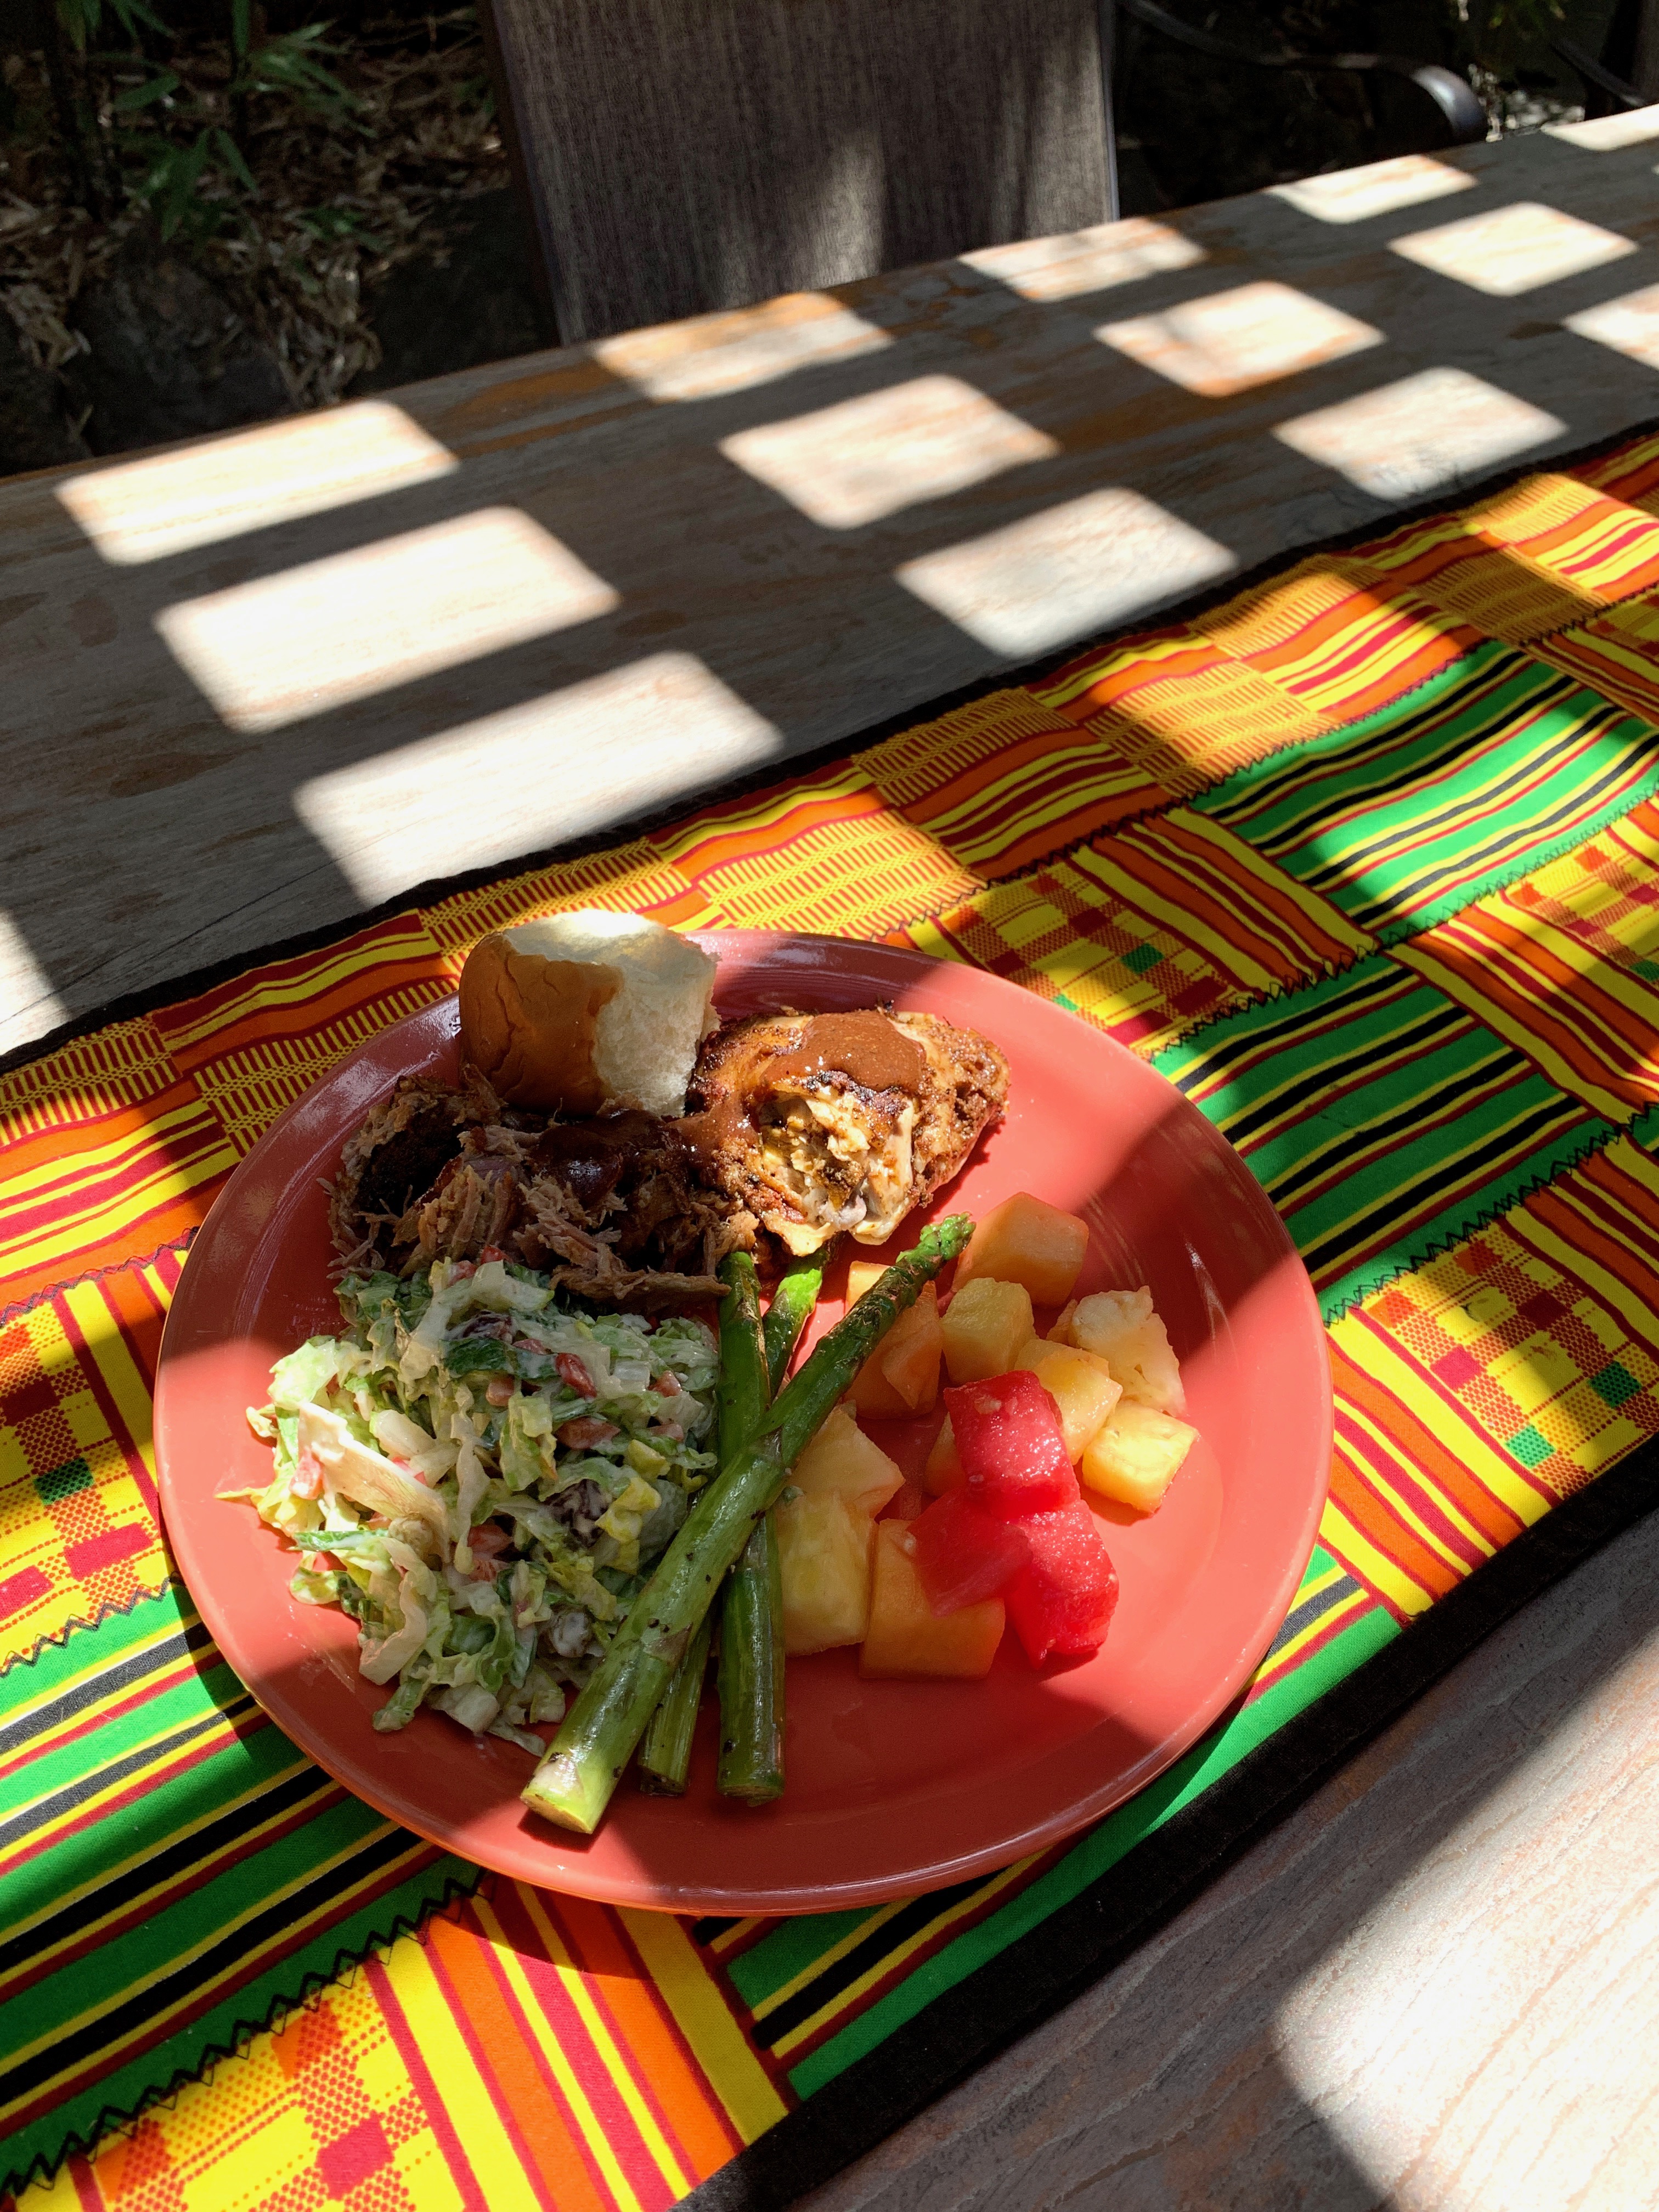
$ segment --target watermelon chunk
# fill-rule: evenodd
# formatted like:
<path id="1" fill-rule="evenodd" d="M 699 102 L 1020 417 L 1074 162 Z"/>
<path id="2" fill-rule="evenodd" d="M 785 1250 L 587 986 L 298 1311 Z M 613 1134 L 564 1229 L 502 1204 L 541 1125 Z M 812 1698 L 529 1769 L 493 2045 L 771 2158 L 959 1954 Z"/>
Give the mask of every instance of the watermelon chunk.
<path id="1" fill-rule="evenodd" d="M 1091 1653 L 1104 1641 L 1117 1599 L 1119 1583 L 1107 1549 L 1090 1509 L 1081 1502 L 1063 1510 L 1034 1516 L 1020 1524 L 1030 1543 L 1030 1556 L 1008 1584 L 1004 1594 L 1007 1613 L 1034 1666 L 1053 1652 L 1070 1655 Z"/>
<path id="2" fill-rule="evenodd" d="M 1034 1371 L 1020 1370 L 946 1389 L 943 1394 L 969 1497 L 997 1518 L 1011 1520 L 1060 1510 L 1079 1500 L 1080 1494 L 1055 1401 Z"/>
<path id="3" fill-rule="evenodd" d="M 911 1523 L 916 1570 L 934 1613 L 941 1615 L 993 1596 L 1030 1556 L 1030 1540 L 1018 1523 L 996 1519 L 960 1489 L 934 1501 Z"/>

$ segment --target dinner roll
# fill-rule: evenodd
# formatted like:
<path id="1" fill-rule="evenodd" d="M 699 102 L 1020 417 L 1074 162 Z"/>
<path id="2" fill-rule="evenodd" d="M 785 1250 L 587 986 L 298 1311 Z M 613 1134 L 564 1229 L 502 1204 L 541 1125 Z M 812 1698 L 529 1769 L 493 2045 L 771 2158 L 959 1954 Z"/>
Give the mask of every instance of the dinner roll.
<path id="1" fill-rule="evenodd" d="M 485 936 L 467 956 L 459 988 L 463 1054 L 510 1103 L 578 1116 L 630 1106 L 663 1115 L 679 1115 L 699 1041 L 716 1023 L 709 1009 L 717 962 L 688 939 L 659 924 L 632 915 L 585 908 L 526 922 Z"/>

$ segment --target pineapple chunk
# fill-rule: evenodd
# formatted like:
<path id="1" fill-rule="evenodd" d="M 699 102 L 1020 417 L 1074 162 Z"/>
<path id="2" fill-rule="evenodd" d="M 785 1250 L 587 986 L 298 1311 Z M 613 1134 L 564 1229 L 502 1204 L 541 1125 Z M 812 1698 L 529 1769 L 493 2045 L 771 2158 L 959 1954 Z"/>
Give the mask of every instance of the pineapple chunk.
<path id="1" fill-rule="evenodd" d="M 1145 1513 L 1156 1510 L 1197 1436 L 1195 1429 L 1151 1407 L 1126 1398 L 1121 1401 L 1085 1449 L 1079 1472 L 1083 1484 L 1102 1495 Z"/>
<path id="2" fill-rule="evenodd" d="M 963 1486 L 966 1479 L 955 1444 L 951 1422 L 947 1416 L 926 1461 L 922 1478 L 923 1486 L 934 1496 L 943 1495 L 948 1491 Z"/>
<path id="3" fill-rule="evenodd" d="M 1176 1415 L 1184 1411 L 1185 1401 L 1178 1365 L 1164 1323 L 1152 1307 L 1150 1291 L 1144 1287 L 1133 1292 L 1114 1291 L 1096 1294 L 1080 1300 L 1072 1322 L 1073 1344 L 1105 1358 L 1115 1378 L 1121 1384 L 1126 1397 Z"/>
<path id="4" fill-rule="evenodd" d="M 860 1431 L 852 1413 L 844 1405 L 835 1407 L 795 1465 L 789 1480 L 808 1497 L 836 1492 L 857 1510 L 874 1518 L 901 1487 L 904 1479 L 899 1467 Z"/>
<path id="5" fill-rule="evenodd" d="M 937 1401 L 939 1364 L 945 1344 L 934 1285 L 929 1283 L 912 1306 L 904 1312 L 861 1368 L 848 1395 L 861 1413 L 871 1417 L 904 1418 L 932 1411 Z"/>
<path id="6" fill-rule="evenodd" d="M 943 1319 L 944 1359 L 952 1383 L 960 1384 L 1008 1372 L 1017 1354 L 1034 1331 L 1030 1294 L 1024 1285 L 981 1277 L 955 1290 Z"/>
<path id="7" fill-rule="evenodd" d="M 1026 1193 L 1018 1193 L 982 1216 L 957 1264 L 955 1281 L 958 1290 L 969 1280 L 984 1278 L 1024 1285 L 1036 1303 L 1058 1305 L 1070 1298 L 1086 1251 L 1089 1232 L 1085 1222 Z"/>
<path id="8" fill-rule="evenodd" d="M 868 1629 L 860 1656 L 860 1672 L 862 1676 L 981 1679 L 989 1670 L 1006 1625 L 1002 1599 L 995 1597 L 936 1616 L 921 1586 L 912 1557 L 915 1540 L 904 1522 L 894 1520 L 879 1523 L 876 1531 L 872 1591 Z"/>
<path id="9" fill-rule="evenodd" d="M 1048 1334 L 1048 1341 L 1060 1345 L 1073 1345 L 1072 1324 L 1079 1302 L 1075 1297 L 1065 1305 L 1057 1316 Z"/>
<path id="10" fill-rule="evenodd" d="M 890 1333 L 878 1353 L 882 1376 L 912 1414 L 931 1413 L 937 1402 L 945 1340 L 935 1286 L 930 1282 Z"/>
<path id="11" fill-rule="evenodd" d="M 1097 1355 L 1033 1336 L 1015 1359 L 1015 1367 L 1034 1370 L 1057 1403 L 1066 1449 L 1074 1465 L 1105 1422 L 1122 1394 L 1106 1362 Z"/>
<path id="12" fill-rule="evenodd" d="M 884 1262 L 855 1260 L 849 1262 L 847 1296 L 847 1302 L 849 1308 L 867 1291 L 886 1270 Z"/>
<path id="13" fill-rule="evenodd" d="M 775 1525 L 780 1559 L 784 1644 L 788 1656 L 802 1656 L 862 1641 L 869 1617 L 872 1540 L 876 1524 L 836 1490 L 793 1498 L 775 1509 Z"/>

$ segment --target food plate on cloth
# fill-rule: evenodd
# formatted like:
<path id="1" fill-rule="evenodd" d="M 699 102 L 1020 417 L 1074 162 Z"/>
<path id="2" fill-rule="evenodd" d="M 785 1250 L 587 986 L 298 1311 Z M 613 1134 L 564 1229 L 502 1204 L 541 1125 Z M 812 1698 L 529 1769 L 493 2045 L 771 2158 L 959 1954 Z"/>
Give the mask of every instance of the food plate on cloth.
<path id="1" fill-rule="evenodd" d="M 869 1680 L 852 1647 L 789 1661 L 786 1679 L 787 1790 L 769 1805 L 737 1803 L 715 1790 L 716 1705 L 705 1702 L 685 1795 L 647 1795 L 625 1778 L 592 1835 L 551 1826 L 520 1801 L 534 1762 L 518 1741 L 474 1733 L 426 1706 L 397 1730 L 374 1726 L 387 1692 L 360 1672 L 357 1627 L 337 1605 L 295 1601 L 295 1551 L 228 1492 L 269 1485 L 272 1455 L 246 1419 L 270 1399 L 271 1367 L 310 1338 L 338 1332 L 328 1193 L 348 1141 L 403 1078 L 461 1080 L 459 1006 L 448 999 L 379 1033 L 289 1109 L 234 1173 L 193 1243 L 165 1334 L 155 1395 L 156 1441 L 163 1508 L 176 1560 L 218 1648 L 270 1717 L 332 1777 L 385 1814 L 455 1853 L 511 1877 L 626 1906 L 739 1916 L 861 1907 L 988 1874 L 1083 1829 L 1153 1780 L 1243 1694 L 1289 1608 L 1312 1547 L 1328 1477 L 1332 1414 L 1324 1337 L 1312 1288 L 1283 1224 L 1248 1170 L 1209 1121 L 1157 1072 L 1074 1014 L 988 973 L 885 945 L 755 932 L 692 933 L 718 963 L 714 1009 L 725 1023 L 787 1007 L 821 1015 L 885 1006 L 992 1038 L 1007 1061 L 1006 1108 L 957 1175 L 861 1261 L 896 1256 L 927 1223 L 989 1212 L 1026 1191 L 1089 1228 L 1076 1297 L 1147 1286 L 1178 1358 L 1194 1443 L 1156 1512 L 1091 1500 L 1117 1576 L 1116 1608 L 1100 1650 L 1032 1665 L 1011 1633 L 978 1680 Z M 921 1482 L 941 1425 L 929 1419 L 876 1418 L 868 1430 L 910 1482 Z M 810 1334 L 819 1339 L 846 1311 L 848 1255 L 840 1239 Z"/>

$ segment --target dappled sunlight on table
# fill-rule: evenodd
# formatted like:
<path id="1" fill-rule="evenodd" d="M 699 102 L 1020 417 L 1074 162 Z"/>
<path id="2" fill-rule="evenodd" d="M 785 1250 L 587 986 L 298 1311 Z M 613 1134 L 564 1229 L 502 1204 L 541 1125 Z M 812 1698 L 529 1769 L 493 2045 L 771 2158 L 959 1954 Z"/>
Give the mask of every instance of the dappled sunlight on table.
<path id="1" fill-rule="evenodd" d="M 1592 270 L 1638 250 L 1633 240 L 1540 204 L 1519 203 L 1392 240 L 1389 250 L 1424 268 L 1492 296 L 1507 298 Z"/>
<path id="2" fill-rule="evenodd" d="M 289 420 L 76 475 L 57 486 L 55 495 L 106 562 L 124 566 L 148 562 L 422 483 L 452 473 L 460 466 L 457 458 L 394 404 L 372 400 Z"/>
<path id="3" fill-rule="evenodd" d="M 1199 264 L 1207 258 L 1203 248 L 1166 225 L 1146 217 L 1134 217 L 1054 237 L 996 246 L 962 254 L 963 263 L 1006 284 L 1021 297 L 1037 303 L 1060 301 Z"/>
<path id="4" fill-rule="evenodd" d="M 1659 105 L 1653 105 L 1634 111 L 1567 123 L 1545 124 L 1544 132 L 1582 149 L 1597 152 L 1613 151 L 1659 138 Z"/>
<path id="5" fill-rule="evenodd" d="M 606 339 L 591 348 L 594 357 L 611 373 L 631 384 L 655 401 L 699 400 L 769 383 L 802 368 L 838 362 L 889 347 L 893 342 L 886 333 L 825 294 L 795 294 L 745 309 L 702 316 Z"/>
<path id="6" fill-rule="evenodd" d="M 1187 390 L 1208 397 L 1221 397 L 1291 375 L 1383 343 L 1380 331 L 1325 303 L 1285 284 L 1263 281 L 1183 303 L 1162 313 L 1103 325 L 1093 333 L 1098 341 Z"/>
<path id="7" fill-rule="evenodd" d="M 1012 468 L 1060 454 L 1056 443 L 954 376 L 922 377 L 797 417 L 741 431 L 720 441 L 721 453 L 823 528 L 854 529 L 931 499 L 944 497 Z"/>
<path id="8" fill-rule="evenodd" d="M 1041 652 L 1230 574 L 1237 566 L 1235 554 L 1137 492 L 1114 487 L 1049 507 L 1020 522 L 908 562 L 896 572 L 897 582 L 977 641 L 1009 658 Z"/>
<path id="9" fill-rule="evenodd" d="M 619 605 L 619 594 L 523 511 L 500 506 L 459 517 L 166 608 L 155 617 L 155 627 L 175 657 L 231 727 L 269 731 L 605 614 Z"/>
<path id="10" fill-rule="evenodd" d="M 33 1039 L 66 1018 L 66 1010 L 52 988 L 50 981 L 32 954 L 25 939 L 4 910 L 0 908 L 0 1053 Z"/>
<path id="11" fill-rule="evenodd" d="M 434 736 L 313 777 L 295 793 L 296 811 L 367 904 L 393 895 L 410 882 L 501 863 L 526 852 L 598 834 L 611 820 L 641 813 L 766 763 L 781 750 L 780 735 L 691 654 L 659 653 Z M 561 776 L 556 764 L 590 759 L 602 747 L 602 774 Z"/>
<path id="12" fill-rule="evenodd" d="M 1477 477 L 1500 462 L 1547 442 L 1567 428 L 1559 419 L 1462 369 L 1439 367 L 1277 425 L 1272 434 L 1303 456 L 1329 468 L 1379 499 L 1399 502 Z"/>
<path id="13" fill-rule="evenodd" d="M 1565 329 L 1650 368 L 1659 368 L 1659 285 L 1653 285 L 1563 319 Z"/>
<path id="14" fill-rule="evenodd" d="M 1272 197 L 1281 199 L 1302 213 L 1325 222 L 1342 224 L 1357 222 L 1477 187 L 1474 177 L 1427 155 L 1413 154 L 1268 188 Z"/>
<path id="15" fill-rule="evenodd" d="M 1342 2200 L 1389 2204 L 1401 2212 L 1480 2212 L 1495 2206 L 1646 2205 L 1659 2163 L 1659 2115 L 1652 2099 L 1653 1973 L 1659 1917 L 1650 1852 L 1656 1792 L 1649 1743 L 1659 1645 L 1650 1632 L 1568 1710 L 1551 1711 L 1522 1675 L 1518 1712 L 1487 1723 L 1510 1753 L 1485 1753 L 1490 1787 L 1437 1830 L 1431 1798 L 1417 1805 L 1420 1842 L 1389 1889 L 1364 1897 L 1328 1948 L 1290 1982 L 1275 2008 L 1272 2042 L 1311 2124 L 1329 2131 L 1375 2193 Z M 1531 1613 L 1509 1636 L 1541 1633 Z M 1353 1876 L 1333 1861 L 1338 1885 Z"/>

